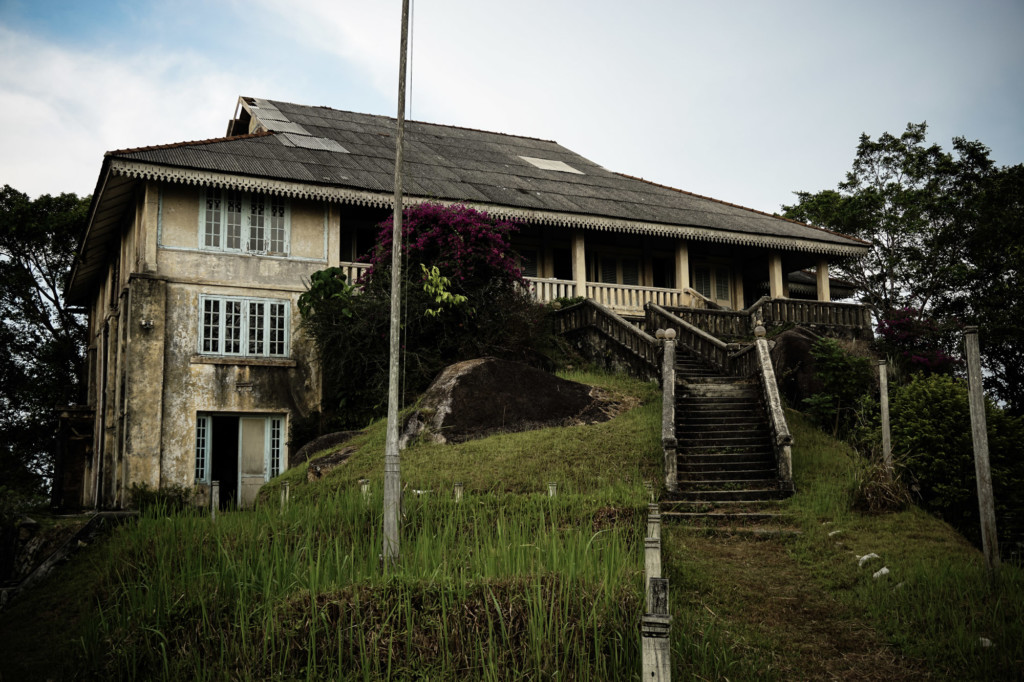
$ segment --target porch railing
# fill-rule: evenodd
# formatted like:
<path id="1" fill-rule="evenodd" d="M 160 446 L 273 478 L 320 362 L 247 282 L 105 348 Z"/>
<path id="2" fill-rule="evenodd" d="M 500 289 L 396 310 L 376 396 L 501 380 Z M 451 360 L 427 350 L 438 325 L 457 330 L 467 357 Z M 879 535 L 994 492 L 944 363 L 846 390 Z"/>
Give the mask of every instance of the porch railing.
<path id="1" fill-rule="evenodd" d="M 525 277 L 536 299 L 544 304 L 559 299 L 572 298 L 576 296 L 576 283 L 572 280 L 563 280 L 551 278 L 541 278 Z"/>

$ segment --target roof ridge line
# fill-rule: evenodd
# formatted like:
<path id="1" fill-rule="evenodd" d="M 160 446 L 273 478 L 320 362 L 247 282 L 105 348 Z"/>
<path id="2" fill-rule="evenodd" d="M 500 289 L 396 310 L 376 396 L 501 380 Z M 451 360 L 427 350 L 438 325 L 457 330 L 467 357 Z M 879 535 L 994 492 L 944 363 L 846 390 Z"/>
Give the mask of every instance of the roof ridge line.
<path id="1" fill-rule="evenodd" d="M 810 228 L 867 245 L 871 245 L 871 242 L 849 235 L 779 215 L 769 213 L 704 195 L 662 184 L 624 173 L 612 171 L 614 174 L 668 190 L 711 201 L 724 205 Z"/>
<path id="2" fill-rule="evenodd" d="M 257 138 L 274 135 L 274 131 L 262 131 L 260 132 L 191 141 L 186 141 L 139 147 L 107 151 L 104 155 L 105 157 L 113 155 L 175 148 L 188 146 L 203 145 L 240 140 Z"/>
<path id="3" fill-rule="evenodd" d="M 562 147 L 557 141 L 530 136 L 520 135 L 476 128 L 408 119 L 406 122 L 425 126 L 431 126 L 498 135 L 505 137 L 524 139 L 554 144 Z M 344 113 L 354 114 L 362 116 L 373 116 L 391 121 L 397 121 L 395 117 L 382 114 L 370 114 L 339 109 L 325 105 L 305 105 L 297 103 L 266 99 L 264 100 L 275 104 L 279 103 L 294 106 L 315 109 L 319 108 Z"/>

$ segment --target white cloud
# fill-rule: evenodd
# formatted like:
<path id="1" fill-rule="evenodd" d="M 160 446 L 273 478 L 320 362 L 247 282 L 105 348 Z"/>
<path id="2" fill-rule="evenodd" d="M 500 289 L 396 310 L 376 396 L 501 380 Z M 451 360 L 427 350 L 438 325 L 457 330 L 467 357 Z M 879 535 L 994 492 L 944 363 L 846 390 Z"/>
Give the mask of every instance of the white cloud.
<path id="1" fill-rule="evenodd" d="M 4 152 L 0 159 L 0 181 L 32 195 L 69 191 L 86 195 L 94 190 L 104 151 L 191 139 L 203 139 L 223 134 L 237 93 L 266 87 L 255 78 L 240 82 L 215 71 L 202 59 L 189 54 L 139 53 L 110 57 L 61 47 L 0 27 L 0 62 L 5 65 L 0 74 L 0 135 Z"/>

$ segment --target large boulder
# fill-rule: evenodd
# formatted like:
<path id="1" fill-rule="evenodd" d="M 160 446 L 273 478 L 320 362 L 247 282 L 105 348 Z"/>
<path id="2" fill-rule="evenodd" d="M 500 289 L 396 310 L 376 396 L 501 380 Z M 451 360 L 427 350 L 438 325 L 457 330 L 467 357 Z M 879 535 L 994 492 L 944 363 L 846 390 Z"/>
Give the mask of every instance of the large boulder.
<path id="1" fill-rule="evenodd" d="M 605 421 L 619 411 L 609 406 L 609 402 L 597 388 L 556 377 L 542 370 L 520 363 L 489 357 L 452 364 L 439 374 L 422 398 L 419 407 L 407 420 L 401 438 L 401 448 L 417 437 L 424 437 L 440 443 L 456 443 L 497 433 L 522 431 L 554 426 L 561 426 Z"/>

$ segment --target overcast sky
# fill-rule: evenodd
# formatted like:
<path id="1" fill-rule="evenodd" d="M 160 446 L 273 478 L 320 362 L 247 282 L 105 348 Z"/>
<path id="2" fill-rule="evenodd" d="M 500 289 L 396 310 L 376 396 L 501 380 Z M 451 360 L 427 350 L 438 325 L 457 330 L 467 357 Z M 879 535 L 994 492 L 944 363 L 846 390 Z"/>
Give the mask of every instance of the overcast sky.
<path id="1" fill-rule="evenodd" d="M 1001 166 L 1024 162 L 1024 0 L 915 0 L 687 2 L 683 0 L 414 0 L 410 118 L 554 140 L 609 169 L 772 213 L 793 200 L 792 191 L 834 188 L 850 167 L 860 134 L 901 133 L 908 122 L 928 121 L 930 140 L 950 149 L 954 135 L 983 141 Z M 239 95 L 396 116 L 400 0 L 0 0 L 0 181 L 29 194 L 94 191 L 104 151 L 223 136 Z"/>

